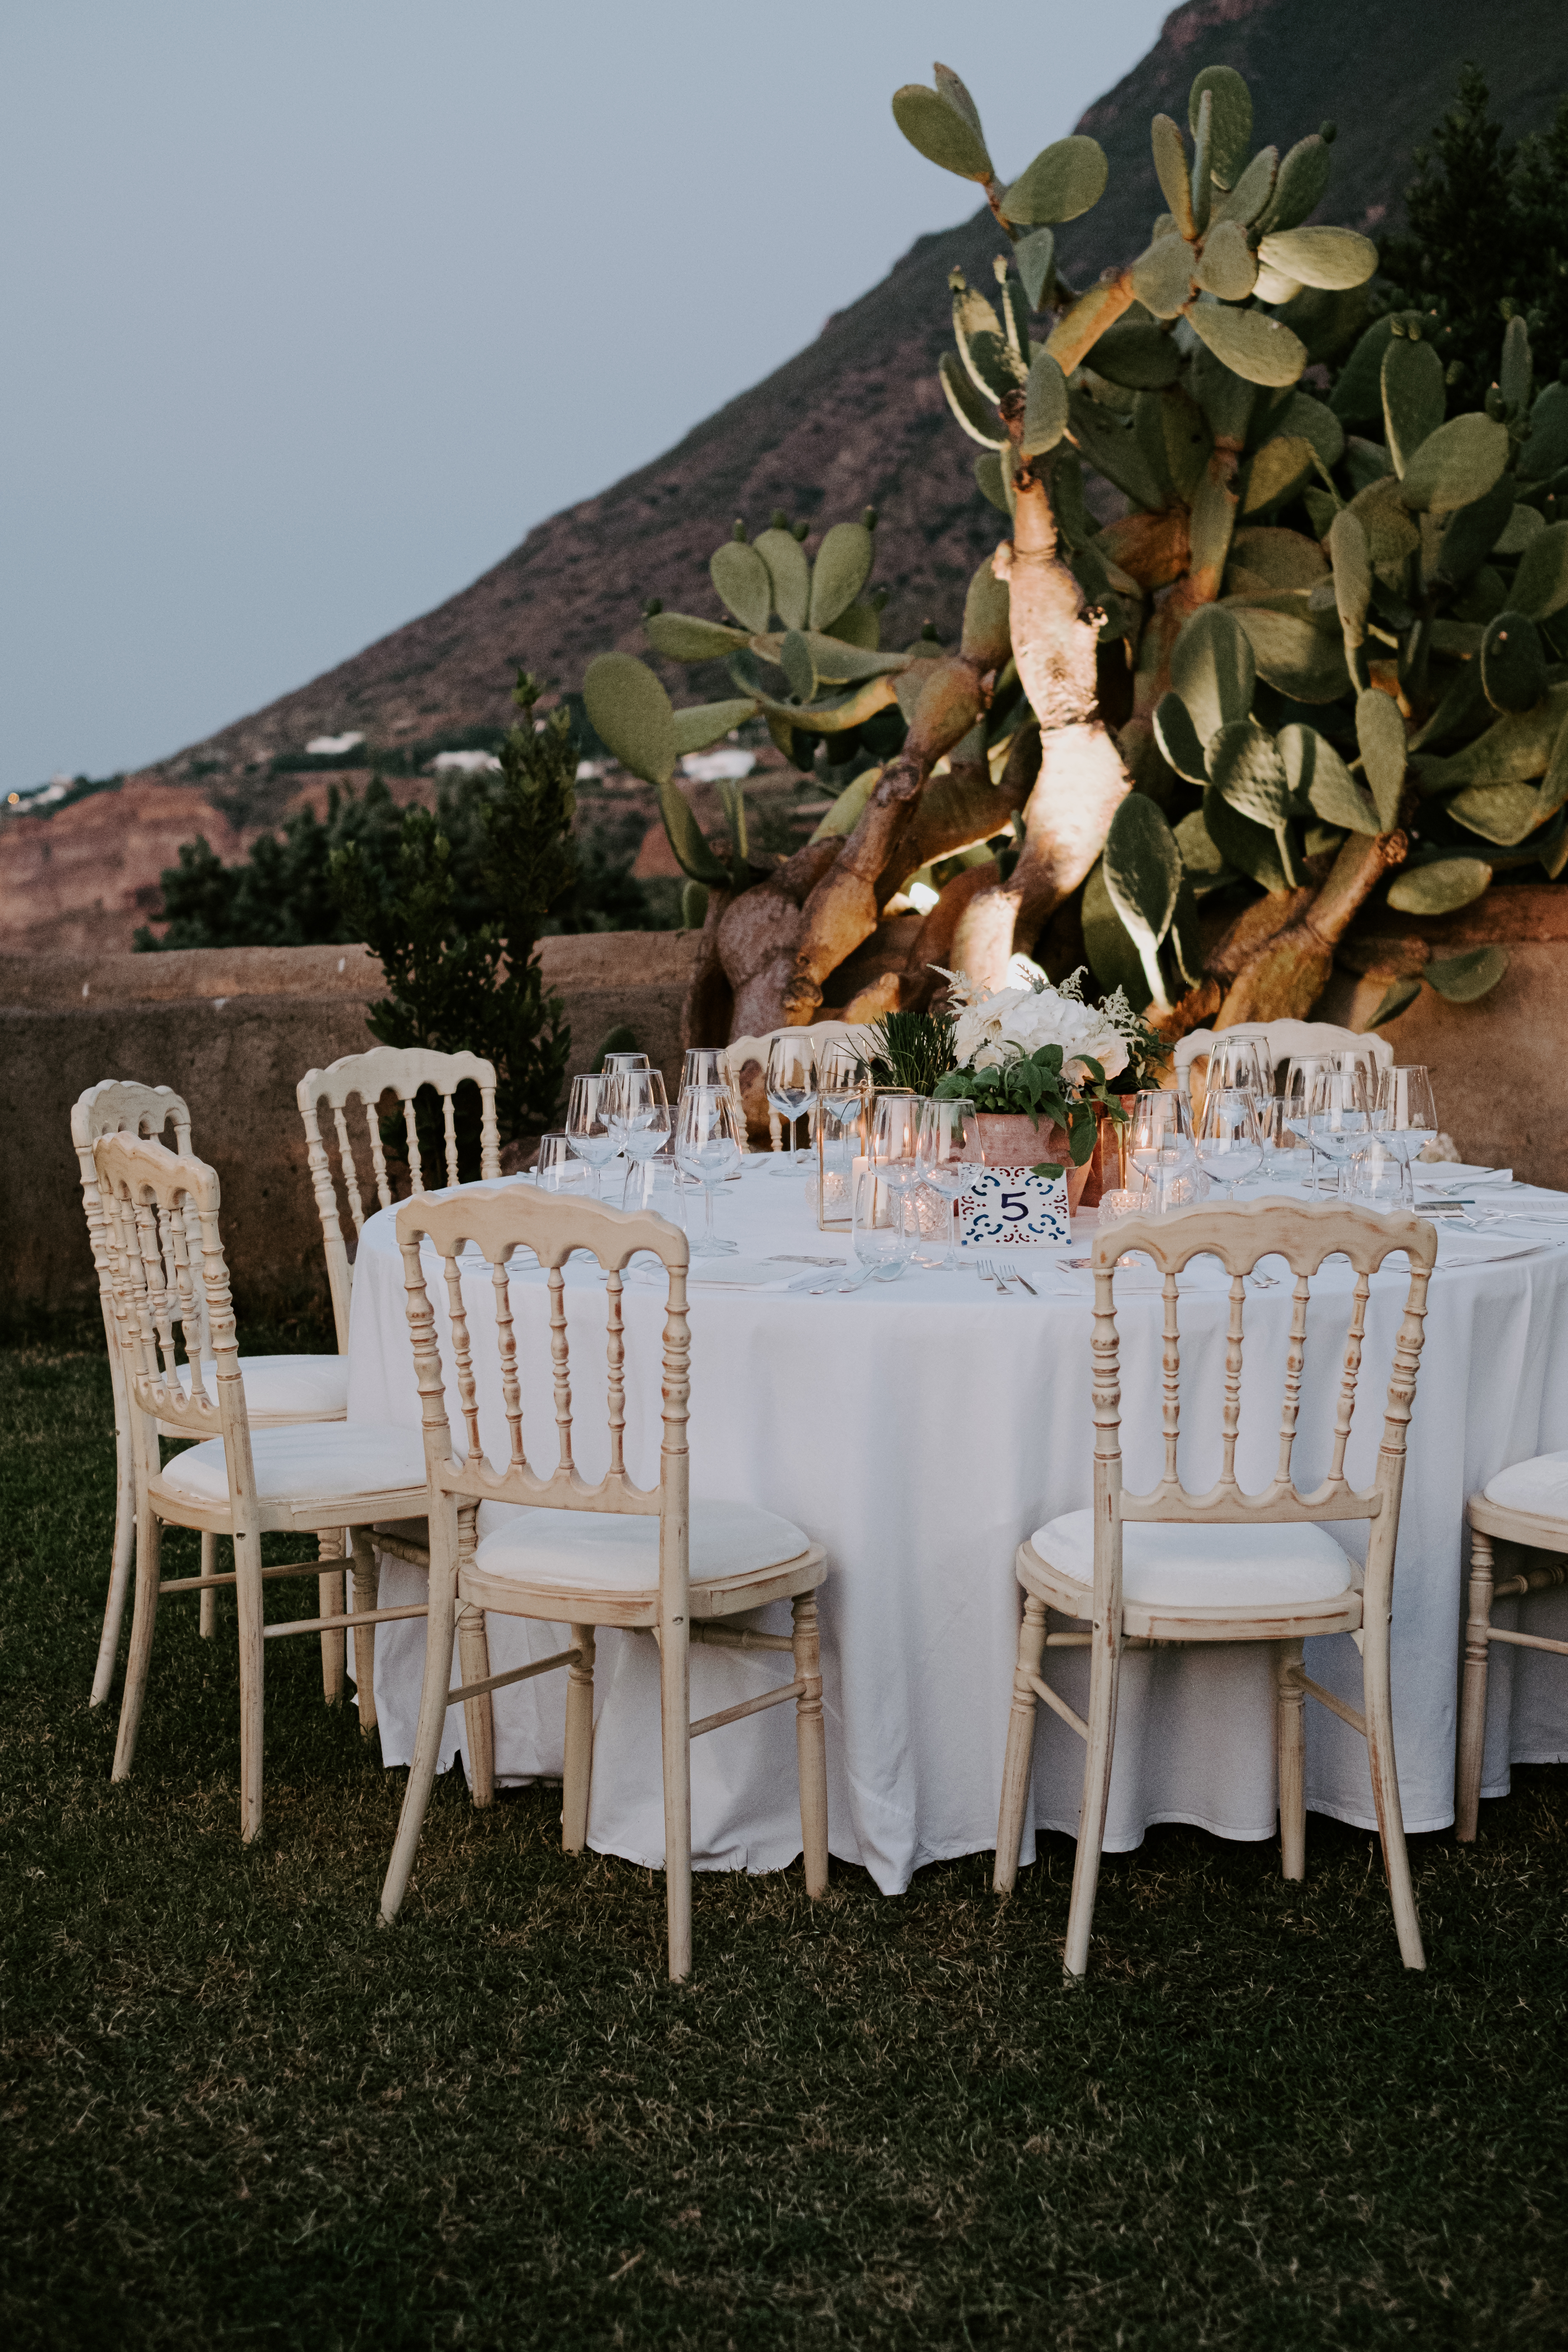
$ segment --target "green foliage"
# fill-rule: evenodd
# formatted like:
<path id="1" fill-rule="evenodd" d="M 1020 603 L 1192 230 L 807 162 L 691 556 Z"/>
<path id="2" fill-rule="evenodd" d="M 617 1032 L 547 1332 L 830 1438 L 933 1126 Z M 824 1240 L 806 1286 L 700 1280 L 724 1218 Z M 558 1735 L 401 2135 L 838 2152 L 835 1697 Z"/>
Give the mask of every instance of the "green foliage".
<path id="1" fill-rule="evenodd" d="M 1036 1125 L 1054 1126 L 1067 1134 L 1073 1164 L 1081 1167 L 1092 1153 L 1097 1134 L 1096 1104 L 1116 1119 L 1124 1117 L 1119 1097 L 1109 1088 L 1100 1065 L 1089 1056 L 1077 1057 L 1089 1076 L 1070 1091 L 1062 1075 L 1064 1049 L 1054 1042 L 1000 1064 L 952 1072 L 939 1079 L 931 1090 L 934 1099 L 970 1097 L 980 1114 L 1029 1115 Z"/>
<path id="2" fill-rule="evenodd" d="M 953 1020 L 945 1014 L 894 1011 L 884 1015 L 871 1025 L 871 1075 L 874 1085 L 910 1090 L 924 1097 L 931 1094 L 941 1079 L 953 1068 Z"/>
<path id="3" fill-rule="evenodd" d="M 541 692 L 537 681 L 521 672 L 515 696 L 522 718 L 504 740 L 499 788 L 479 803 L 479 878 L 487 906 L 484 919 L 475 922 L 463 907 L 451 842 L 437 817 L 422 808 L 406 812 L 391 876 L 375 874 L 356 841 L 333 852 L 331 872 L 347 919 L 381 961 L 390 993 L 368 1013 L 371 1032 L 387 1045 L 473 1051 L 493 1061 L 498 1072 L 497 1115 L 504 1139 L 546 1129 L 557 1112 L 571 1045 L 560 998 L 546 993 L 535 951 L 545 920 L 569 898 L 578 876 L 572 841 L 576 749 L 567 711 L 558 709 L 536 730 L 532 715 Z"/>
<path id="4" fill-rule="evenodd" d="M 161 938 L 142 925 L 132 943 L 139 951 L 221 947 L 295 946 L 348 942 L 359 937 L 342 908 L 331 872 L 334 854 L 353 845 L 366 871 L 384 887 L 395 867 L 404 819 L 382 779 L 374 776 L 362 795 L 330 786 L 324 822 L 305 806 L 286 821 L 280 838 L 264 835 L 247 858 L 226 866 L 203 835 L 180 845 L 177 864 L 160 877 L 167 928 Z"/>
<path id="5" fill-rule="evenodd" d="M 1549 132 L 1511 144 L 1490 113 L 1487 79 L 1470 64 L 1461 71 L 1456 102 L 1415 159 L 1416 173 L 1405 194 L 1407 229 L 1384 244 L 1380 303 L 1388 312 L 1418 311 L 1432 320 L 1435 342 L 1450 379 L 1449 413 L 1480 409 L 1499 373 L 1499 339 L 1510 310 L 1524 318 L 1535 352 L 1538 380 L 1552 381 L 1568 356 L 1568 110 L 1565 98 Z"/>

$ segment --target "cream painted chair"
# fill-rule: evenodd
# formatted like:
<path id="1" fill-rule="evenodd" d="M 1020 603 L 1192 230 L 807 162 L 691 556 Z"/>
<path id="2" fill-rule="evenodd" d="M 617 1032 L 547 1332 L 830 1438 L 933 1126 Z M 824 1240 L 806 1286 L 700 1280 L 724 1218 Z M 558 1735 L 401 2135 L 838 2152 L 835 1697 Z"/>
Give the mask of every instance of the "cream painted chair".
<path id="1" fill-rule="evenodd" d="M 847 1037 L 862 1045 L 868 1045 L 871 1033 L 867 1024 L 828 1019 L 798 1029 L 778 1029 L 759 1036 L 743 1036 L 731 1040 L 725 1050 L 730 1086 L 738 1101 L 743 1101 L 743 1072 L 749 1063 L 759 1066 L 759 1085 L 765 1101 L 765 1083 L 769 1047 L 776 1036 L 805 1034 L 817 1053 L 828 1040 Z M 771 1150 L 777 1154 L 783 1148 L 783 1119 L 771 1104 L 767 1104 Z"/>
<path id="2" fill-rule="evenodd" d="M 396 1917 L 412 1869 L 449 1705 L 465 1704 L 474 1802 L 492 1801 L 494 1689 L 559 1667 L 568 1668 L 562 1844 L 571 1853 L 585 1844 L 591 1774 L 595 1627 L 612 1625 L 649 1633 L 659 1646 L 669 1976 L 683 1979 L 690 1969 L 690 1739 L 795 1698 L 805 1885 L 816 1897 L 827 1882 L 826 1767 L 816 1593 L 825 1573 L 825 1553 L 791 1523 L 753 1505 L 689 1500 L 687 1236 L 663 1218 L 521 1188 L 402 1205 L 397 1219 L 424 1423 L 432 1554 L 425 1677 L 412 1770 L 381 1902 L 384 1920 Z M 663 1440 L 658 1485 L 641 1489 L 626 1474 L 621 1269 L 636 1251 L 652 1252 L 668 1276 L 663 1350 Z M 591 1485 L 574 1465 L 563 1265 L 575 1248 L 590 1252 L 606 1270 L 608 1470 Z M 536 1470 L 525 1456 L 517 1338 L 505 1265 L 520 1245 L 548 1269 L 548 1310 L 558 1455 L 553 1467 Z M 792 1654 L 795 1676 L 781 1688 L 689 1722 L 689 1643 Z M 493 1286 L 499 1373 L 510 1449 L 500 1469 L 487 1459 L 459 1261 L 472 1242 L 488 1263 Z M 496 1676 L 489 1673 L 487 1612 L 566 1623 L 571 1645 L 554 1656 Z M 421 1250 L 427 1240 L 441 1263 L 464 1441 L 459 1454 L 448 1423 L 445 1375 Z M 787 1597 L 793 1603 L 793 1635 L 763 1634 L 727 1621 Z M 479 1539 L 480 1504 L 523 1507 Z M 462 1683 L 448 1689 L 455 1622 Z"/>
<path id="3" fill-rule="evenodd" d="M 310 1174 L 322 1229 L 330 1288 L 340 1350 L 347 1353 L 353 1268 L 340 1220 L 336 1189 L 320 1114 L 324 1107 L 331 1111 L 341 1172 L 357 1244 L 366 1215 L 346 1112 L 351 1098 L 359 1098 L 366 1123 L 372 1175 L 379 1207 L 389 1207 L 393 1201 L 380 1131 L 378 1105 L 384 1093 L 395 1092 L 403 1105 L 412 1193 L 419 1196 L 426 1191 L 416 1123 L 415 1097 L 423 1087 L 433 1087 L 442 1104 L 447 1184 L 459 1182 L 454 1104 L 457 1087 L 470 1080 L 479 1087 L 481 1108 L 480 1181 L 498 1180 L 501 1172 L 495 1102 L 497 1077 L 493 1064 L 470 1053 L 442 1054 L 426 1049 L 382 1047 L 336 1060 L 327 1068 L 311 1070 L 298 1083 L 297 1098 L 307 1139 Z"/>
<path id="4" fill-rule="evenodd" d="M 1490 1624 L 1493 1602 L 1563 1586 L 1568 1566 L 1568 1452 L 1556 1452 L 1518 1463 L 1497 1474 L 1467 1507 L 1471 1538 L 1471 1563 L 1460 1696 L 1456 1833 L 1460 1842 L 1473 1841 L 1477 1832 L 1483 1759 L 1489 1645 L 1496 1643 L 1568 1656 L 1568 1642 Z M 1557 1556 L 1547 1564 L 1521 1562 L 1500 1580 L 1495 1578 L 1494 1545 L 1500 1541 Z"/>
<path id="5" fill-rule="evenodd" d="M 1094 1507 L 1050 1521 L 1019 1547 L 1015 1566 L 1025 1594 L 1006 1746 L 994 1884 L 1003 1895 L 1013 1888 L 1028 1794 L 1037 1702 L 1047 1705 L 1085 1740 L 1087 1757 L 1065 1954 L 1068 1979 L 1085 1975 L 1112 1762 L 1121 1656 L 1130 1643 L 1268 1642 L 1277 1649 L 1279 1776 L 1283 1876 L 1305 1877 L 1304 1696 L 1312 1696 L 1366 1738 L 1374 1801 L 1401 1954 L 1407 1969 L 1426 1967 L 1405 1842 L 1393 1739 L 1389 1653 L 1392 1589 L 1405 1450 L 1436 1238 L 1431 1223 L 1345 1207 L 1260 1202 L 1122 1221 L 1094 1240 Z M 1191 1494 L 1177 1475 L 1181 1381 L 1176 1272 L 1204 1252 L 1218 1256 L 1230 1275 L 1219 1479 L 1206 1494 Z M 1119 1345 L 1113 1280 L 1119 1253 L 1145 1253 L 1163 1276 L 1163 1470 L 1158 1486 L 1136 1496 L 1122 1489 Z M 1296 1273 L 1276 1473 L 1267 1488 L 1244 1494 L 1234 1469 L 1242 1402 L 1244 1275 L 1267 1255 L 1282 1255 Z M 1309 1495 L 1300 1492 L 1292 1473 L 1311 1274 L 1333 1253 L 1348 1255 L 1355 1273 L 1328 1475 Z M 1373 1485 L 1357 1491 L 1344 1475 L 1372 1273 L 1390 1253 L 1407 1252 L 1410 1270 Z M 1363 1708 L 1352 1709 L 1303 1672 L 1305 1637 L 1350 1632 L 1363 1654 Z M 1044 1652 L 1089 1648 L 1089 1717 L 1083 1719 L 1040 1675 Z M 1324 1523 L 1369 1521 L 1365 1573 L 1357 1570 Z M 1091 1630 L 1047 1632 L 1047 1611 Z"/>
<path id="6" fill-rule="evenodd" d="M 89 1704 L 98 1706 L 109 1696 L 114 1674 L 135 1536 L 137 1500 L 130 1413 L 120 1348 L 117 1343 L 112 1276 L 93 1149 L 99 1136 L 118 1131 L 159 1138 L 172 1126 L 177 1152 L 190 1154 L 191 1118 L 184 1101 L 169 1088 L 115 1080 L 88 1088 L 72 1107 L 71 1126 L 108 1346 L 117 1449 L 117 1500 L 109 1586 Z M 347 1412 L 347 1362 L 342 1356 L 303 1355 L 243 1358 L 239 1363 L 253 1425 L 263 1428 L 342 1419 Z M 323 1675 L 329 1702 L 342 1696 L 343 1653 L 341 1638 L 324 1645 Z M 210 1581 L 200 1588 L 199 1627 L 204 1638 L 214 1633 L 216 1588 Z M 204 1300 L 197 1295 L 198 1356 L 209 1376 L 211 1349 Z M 204 1534 L 202 1573 L 209 1578 L 215 1566 L 216 1540 Z M 323 1578 L 323 1612 L 334 1603 L 331 1580 Z M 184 1435 L 172 1425 L 160 1425 L 160 1436 Z M 335 1606 L 342 1608 L 342 1572 L 337 1575 Z M 188 1392 L 189 1366 L 181 1366 L 178 1376 Z"/>
<path id="7" fill-rule="evenodd" d="M 260 1545 L 266 1533 L 313 1533 L 322 1559 L 341 1559 L 342 1529 L 354 1536 L 355 1585 L 369 1559 L 365 1532 L 375 1520 L 422 1515 L 426 1505 L 422 1448 L 416 1433 L 369 1423 L 259 1427 L 247 1406 L 219 1223 L 219 1180 L 202 1161 L 128 1132 L 102 1134 L 93 1147 L 132 1443 L 137 1497 L 135 1603 L 112 1779 L 125 1780 L 132 1768 L 160 1600 L 164 1594 L 232 1584 L 237 1597 L 241 1723 L 240 1799 L 242 1836 L 253 1840 L 262 1822 L 264 1643 L 289 1633 L 337 1633 L 389 1618 L 426 1615 L 424 1604 L 391 1610 L 324 1611 L 314 1619 L 264 1625 L 263 1586 L 269 1577 L 300 1575 L 300 1567 L 263 1568 Z M 233 1542 L 235 1570 L 162 1581 L 160 1558 L 163 1526 L 182 1526 Z M 160 1467 L 158 1433 L 163 1427 L 197 1442 Z M 189 1335 L 204 1328 L 211 1358 L 189 1352 Z M 186 1341 L 188 1378 L 177 1361 L 176 1326 Z"/>
<path id="8" fill-rule="evenodd" d="M 1206 1029 L 1193 1030 L 1176 1043 L 1173 1058 L 1178 1090 L 1192 1093 L 1192 1066 L 1198 1059 L 1205 1064 L 1217 1034 L 1228 1040 L 1248 1039 L 1264 1044 L 1272 1068 L 1292 1057 L 1352 1052 L 1370 1067 L 1387 1068 L 1394 1064 L 1394 1050 L 1391 1043 L 1374 1032 L 1356 1033 L 1331 1024 L 1289 1019 L 1265 1024 L 1238 1024 L 1218 1033 Z"/>

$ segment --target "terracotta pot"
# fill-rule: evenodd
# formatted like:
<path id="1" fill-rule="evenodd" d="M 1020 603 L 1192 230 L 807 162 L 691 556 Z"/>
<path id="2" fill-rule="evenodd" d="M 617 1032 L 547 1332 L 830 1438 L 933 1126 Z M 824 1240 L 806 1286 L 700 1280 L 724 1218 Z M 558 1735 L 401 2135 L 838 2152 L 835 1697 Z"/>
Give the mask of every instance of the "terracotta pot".
<path id="1" fill-rule="evenodd" d="M 1089 1163 L 1089 1179 L 1078 1205 L 1086 1207 L 1098 1206 L 1105 1192 L 1119 1189 L 1124 1181 L 1121 1145 L 1127 1129 L 1112 1118 L 1110 1113 L 1096 1107 L 1097 1130 L 1095 1148 Z M 1124 1097 L 1124 1108 L 1130 1107 L 1132 1097 Z"/>
<path id="2" fill-rule="evenodd" d="M 978 1114 L 977 1123 L 984 1162 L 989 1167 L 1031 1168 L 1042 1161 L 1053 1161 L 1065 1166 L 1069 1210 L 1079 1209 L 1090 1178 L 1092 1160 L 1079 1167 L 1073 1164 L 1066 1131 L 1042 1121 L 1038 1126 L 1026 1115 Z"/>

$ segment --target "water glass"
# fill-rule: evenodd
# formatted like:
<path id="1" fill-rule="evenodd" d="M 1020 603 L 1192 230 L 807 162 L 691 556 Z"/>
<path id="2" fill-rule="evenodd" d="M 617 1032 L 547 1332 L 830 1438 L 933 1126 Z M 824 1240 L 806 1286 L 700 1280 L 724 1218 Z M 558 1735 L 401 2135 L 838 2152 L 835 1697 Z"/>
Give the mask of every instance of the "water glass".
<path id="1" fill-rule="evenodd" d="M 1206 1175 L 1226 1186 L 1227 1198 L 1234 1201 L 1236 1183 L 1258 1171 L 1263 1161 L 1263 1144 L 1258 1124 L 1257 1097 L 1248 1087 L 1211 1087 L 1206 1093 L 1195 1136 L 1196 1158 Z"/>
<path id="2" fill-rule="evenodd" d="M 873 1101 L 868 1136 L 868 1156 L 876 1162 L 885 1185 L 902 1196 L 919 1182 L 919 1138 L 922 1097 L 905 1090 L 879 1090 Z"/>
<path id="3" fill-rule="evenodd" d="M 679 1167 L 704 1187 L 705 1216 L 702 1234 L 690 1244 L 693 1256 L 707 1256 L 734 1253 L 737 1244 L 716 1237 L 713 1225 L 714 1190 L 738 1170 L 742 1153 L 740 1116 L 728 1086 L 690 1085 L 684 1088 L 679 1108 L 675 1149 Z"/>
<path id="4" fill-rule="evenodd" d="M 679 1167 L 664 1152 L 657 1156 L 633 1161 L 628 1171 L 624 1205 L 632 1210 L 650 1213 L 662 1216 L 683 1231 L 687 1231 L 687 1207 L 690 1186 Z"/>
<path id="5" fill-rule="evenodd" d="M 949 1244 L 941 1270 L 951 1274 L 960 1271 L 954 1230 L 957 1201 L 972 1181 L 973 1170 L 983 1160 L 975 1104 L 971 1098 L 952 1097 L 924 1101 L 920 1106 L 917 1132 L 917 1171 L 920 1181 L 949 1205 Z"/>
<path id="6" fill-rule="evenodd" d="M 883 1171 L 868 1159 L 856 1161 L 851 1179 L 851 1219 L 854 1253 L 859 1263 L 885 1279 L 895 1279 L 910 1255 L 911 1240 L 902 1212 L 902 1199 L 896 1195 L 889 1201 Z"/>
<path id="7" fill-rule="evenodd" d="M 1342 1193 L 1369 1207 L 1387 1211 L 1398 1210 L 1405 1204 L 1405 1188 L 1409 1182 L 1408 1163 L 1401 1153 L 1389 1148 L 1389 1137 L 1373 1133 L 1365 1137 L 1348 1162 L 1342 1178 Z"/>
<path id="8" fill-rule="evenodd" d="M 1134 1097 L 1127 1141 L 1127 1155 L 1146 1186 L 1153 1190 L 1153 1212 L 1159 1214 L 1173 1204 L 1173 1188 L 1182 1185 L 1196 1166 L 1189 1098 L 1173 1090 L 1144 1090 Z"/>
<path id="9" fill-rule="evenodd" d="M 614 1080 L 615 1097 L 611 1112 L 612 1124 L 629 1164 L 623 1192 L 623 1207 L 629 1202 L 634 1169 L 647 1164 L 665 1150 L 673 1129 L 662 1073 L 650 1069 L 633 1069 L 617 1075 Z"/>
<path id="10" fill-rule="evenodd" d="M 826 1040 L 818 1056 L 818 1102 L 841 1121 L 862 1104 L 868 1079 L 868 1064 L 861 1048 L 847 1037 Z"/>
<path id="11" fill-rule="evenodd" d="M 1313 1082 L 1310 1117 L 1310 1137 L 1315 1150 L 1342 1169 L 1364 1142 L 1372 1126 L 1366 1067 L 1353 1053 L 1344 1053 L 1319 1065 Z"/>
<path id="12" fill-rule="evenodd" d="M 769 1045 L 764 1081 L 768 1104 L 787 1124 L 785 1171 L 797 1171 L 802 1160 L 794 1144 L 794 1122 L 808 1114 L 817 1100 L 817 1062 L 811 1038 L 805 1031 L 793 1031 L 773 1037 Z"/>
<path id="13" fill-rule="evenodd" d="M 583 1160 L 573 1153 L 570 1137 L 563 1131 L 547 1132 L 541 1138 L 534 1170 L 535 1183 L 539 1189 L 550 1192 L 583 1192 L 587 1186 L 590 1171 Z"/>
<path id="14" fill-rule="evenodd" d="M 1293 1056 L 1288 1063 L 1281 1104 L 1281 1128 L 1300 1147 L 1310 1153 L 1310 1174 L 1313 1198 L 1318 1197 L 1318 1148 L 1312 1136 L 1312 1107 L 1320 1073 L 1333 1066 L 1331 1056 Z"/>
<path id="15" fill-rule="evenodd" d="M 599 1171 L 616 1155 L 619 1146 L 608 1118 L 614 1082 L 597 1074 L 580 1074 L 573 1077 L 565 1129 L 571 1150 L 595 1171 L 595 1197 L 599 1196 Z"/>

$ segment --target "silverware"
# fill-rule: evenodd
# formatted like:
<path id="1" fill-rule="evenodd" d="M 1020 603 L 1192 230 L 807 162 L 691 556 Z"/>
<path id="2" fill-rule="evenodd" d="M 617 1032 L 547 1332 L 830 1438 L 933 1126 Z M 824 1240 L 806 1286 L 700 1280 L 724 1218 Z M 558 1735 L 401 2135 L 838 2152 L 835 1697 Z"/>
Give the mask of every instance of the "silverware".
<path id="1" fill-rule="evenodd" d="M 976 1270 L 981 1278 L 994 1285 L 999 1298 L 1008 1298 L 1010 1295 L 1005 1279 L 997 1271 L 992 1260 L 983 1256 L 976 1259 Z"/>

